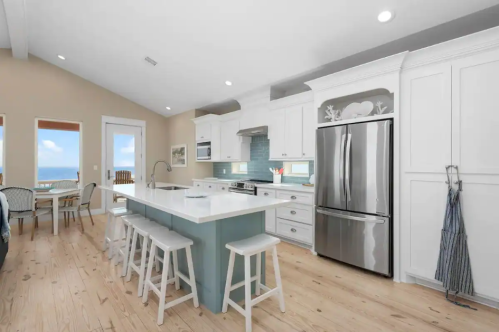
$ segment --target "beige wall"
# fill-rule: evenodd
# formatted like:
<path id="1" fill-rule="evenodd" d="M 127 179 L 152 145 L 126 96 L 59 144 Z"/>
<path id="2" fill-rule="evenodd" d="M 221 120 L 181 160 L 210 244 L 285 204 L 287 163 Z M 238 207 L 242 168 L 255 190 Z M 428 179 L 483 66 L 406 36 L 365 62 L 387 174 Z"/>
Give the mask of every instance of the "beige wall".
<path id="1" fill-rule="evenodd" d="M 85 183 L 94 182 L 101 184 L 101 119 L 103 115 L 135 119 L 146 121 L 147 143 L 145 176 L 151 173 L 154 161 L 169 158 L 169 150 L 166 118 L 79 77 L 33 56 L 27 61 L 12 58 L 10 50 L 0 48 L 0 114 L 6 114 L 5 139 L 5 160 L 4 171 L 6 175 L 6 184 L 31 187 L 35 184 L 35 156 L 34 129 L 35 117 L 79 121 L 83 123 L 83 175 Z M 100 190 L 97 190 L 92 201 L 92 209 L 101 207 Z M 157 180 L 166 180 L 166 171 L 159 166 Z M 193 160 L 191 156 L 192 148 L 190 143 L 189 160 Z M 94 165 L 98 165 L 98 170 L 93 170 Z"/>
<path id="2" fill-rule="evenodd" d="M 168 118 L 167 125 L 168 138 L 167 139 L 168 145 L 166 150 L 170 151 L 172 145 L 187 144 L 187 152 L 188 156 L 187 167 L 183 168 L 174 167 L 172 172 L 167 175 L 168 182 L 187 185 L 192 185 L 192 178 L 201 178 L 213 176 L 213 163 L 196 163 L 196 156 L 195 125 L 190 119 L 207 114 L 207 112 L 198 110 L 191 110 Z M 171 163 L 171 158 L 170 154 L 167 160 Z"/>

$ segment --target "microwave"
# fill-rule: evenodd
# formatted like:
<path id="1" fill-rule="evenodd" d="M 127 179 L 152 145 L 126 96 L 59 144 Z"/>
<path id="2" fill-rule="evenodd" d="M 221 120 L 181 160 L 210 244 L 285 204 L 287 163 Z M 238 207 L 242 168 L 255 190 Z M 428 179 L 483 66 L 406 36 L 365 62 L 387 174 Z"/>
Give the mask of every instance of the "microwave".
<path id="1" fill-rule="evenodd" d="M 197 160 L 211 160 L 211 142 L 203 142 L 201 143 L 197 143 Z"/>

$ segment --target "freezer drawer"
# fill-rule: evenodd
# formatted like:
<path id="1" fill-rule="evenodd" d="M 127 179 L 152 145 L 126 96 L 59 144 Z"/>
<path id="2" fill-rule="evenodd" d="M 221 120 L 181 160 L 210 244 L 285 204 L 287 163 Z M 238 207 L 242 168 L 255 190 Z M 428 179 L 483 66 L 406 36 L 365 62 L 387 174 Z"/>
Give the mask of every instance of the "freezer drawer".
<path id="1" fill-rule="evenodd" d="M 316 208 L 315 235 L 315 249 L 319 254 L 382 274 L 391 276 L 391 262 L 390 219 L 385 217 L 366 215 L 332 209 Z"/>

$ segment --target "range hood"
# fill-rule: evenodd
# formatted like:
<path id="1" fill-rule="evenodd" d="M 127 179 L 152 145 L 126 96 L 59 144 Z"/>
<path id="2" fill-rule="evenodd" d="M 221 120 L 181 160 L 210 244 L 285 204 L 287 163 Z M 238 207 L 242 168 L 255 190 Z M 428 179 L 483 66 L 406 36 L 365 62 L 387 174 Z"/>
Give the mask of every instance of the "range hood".
<path id="1" fill-rule="evenodd" d="M 252 137 L 253 136 L 267 135 L 268 133 L 268 126 L 258 126 L 260 127 L 256 127 L 245 129 L 239 130 L 237 133 L 238 136 Z"/>

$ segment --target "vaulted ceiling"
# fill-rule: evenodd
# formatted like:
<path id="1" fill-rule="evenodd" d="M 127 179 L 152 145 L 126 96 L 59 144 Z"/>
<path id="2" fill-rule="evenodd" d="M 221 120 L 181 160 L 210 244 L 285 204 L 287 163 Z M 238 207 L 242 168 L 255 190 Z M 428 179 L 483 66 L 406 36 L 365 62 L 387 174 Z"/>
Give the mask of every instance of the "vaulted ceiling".
<path id="1" fill-rule="evenodd" d="M 336 0 L 271 0 L 236 1 L 232 0 L 186 0 L 182 1 L 160 0 L 137 1 L 133 0 L 25 0 L 24 16 L 16 12 L 12 16 L 13 4 L 24 2 L 20 0 L 3 0 L 5 6 L 0 6 L 0 47 L 13 49 L 27 40 L 28 52 L 163 115 L 170 115 L 229 99 L 251 90 L 276 83 L 326 64 L 483 9 L 498 4 L 498 0 Z M 377 21 L 378 12 L 387 9 L 395 11 L 395 18 L 391 23 L 382 24 Z M 143 60 L 147 56 L 158 62 L 155 67 Z M 225 86 L 225 80 L 233 81 L 233 86 Z M 60 60 L 56 55 L 63 55 L 67 60 Z"/>

